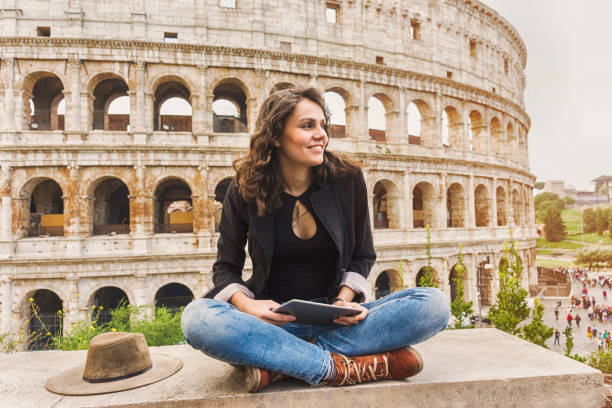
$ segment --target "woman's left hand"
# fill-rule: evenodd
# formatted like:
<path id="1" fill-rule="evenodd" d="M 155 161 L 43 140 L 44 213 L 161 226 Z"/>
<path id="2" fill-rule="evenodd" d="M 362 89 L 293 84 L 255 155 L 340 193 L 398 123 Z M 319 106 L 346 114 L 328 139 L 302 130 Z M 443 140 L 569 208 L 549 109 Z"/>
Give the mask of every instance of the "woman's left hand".
<path id="1" fill-rule="evenodd" d="M 362 311 L 358 314 L 353 316 L 342 316 L 337 318 L 333 320 L 334 323 L 342 325 L 354 325 L 365 319 L 369 312 L 367 309 L 358 303 L 353 302 L 349 302 L 341 300 L 338 300 L 333 303 L 333 305 L 353 308 Z"/>

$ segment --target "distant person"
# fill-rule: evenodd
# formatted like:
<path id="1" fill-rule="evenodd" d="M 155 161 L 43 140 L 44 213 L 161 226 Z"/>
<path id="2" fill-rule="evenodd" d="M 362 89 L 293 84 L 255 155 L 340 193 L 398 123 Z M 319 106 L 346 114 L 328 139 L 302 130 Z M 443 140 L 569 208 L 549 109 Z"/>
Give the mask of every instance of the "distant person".
<path id="1" fill-rule="evenodd" d="M 601 332 L 598 337 L 597 343 L 598 349 L 598 351 L 601 351 L 603 349 L 604 345 L 604 341 Z"/>
<path id="2" fill-rule="evenodd" d="M 593 334 L 593 340 L 596 341 L 597 339 L 598 331 L 596 326 L 593 326 L 592 330 Z"/>
<path id="3" fill-rule="evenodd" d="M 593 333 L 591 328 L 589 325 L 587 328 L 587 341 L 588 343 L 592 343 L 592 337 Z"/>
<path id="4" fill-rule="evenodd" d="M 577 314 L 575 318 L 574 318 L 576 325 L 577 328 L 579 328 L 580 323 L 581 319 L 580 315 Z"/>
<path id="5" fill-rule="evenodd" d="M 554 345 L 560 345 L 560 331 L 557 329 L 555 329 L 554 338 Z"/>
<path id="6" fill-rule="evenodd" d="M 559 311 L 557 307 L 554 311 L 555 317 L 555 318 L 558 322 L 559 315 Z"/>
<path id="7" fill-rule="evenodd" d="M 567 323 L 570 328 L 572 327 L 572 323 L 573 317 L 571 313 L 568 313 L 567 318 Z"/>
<path id="8" fill-rule="evenodd" d="M 603 291 L 603 299 L 606 300 L 607 300 L 607 293 L 605 289 Z"/>

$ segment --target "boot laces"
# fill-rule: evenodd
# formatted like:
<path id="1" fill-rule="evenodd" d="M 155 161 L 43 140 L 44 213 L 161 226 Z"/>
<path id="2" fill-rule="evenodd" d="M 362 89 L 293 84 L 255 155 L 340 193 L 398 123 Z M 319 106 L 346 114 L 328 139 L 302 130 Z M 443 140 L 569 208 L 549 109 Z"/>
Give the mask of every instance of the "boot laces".
<path id="1" fill-rule="evenodd" d="M 388 356 L 381 354 L 382 360 L 381 362 L 377 357 L 373 357 L 373 362 L 366 362 L 354 359 L 350 359 L 345 356 L 341 355 L 345 369 L 343 373 L 343 377 L 341 381 L 338 385 L 350 385 L 358 383 L 373 381 L 389 377 L 389 371 Z"/>

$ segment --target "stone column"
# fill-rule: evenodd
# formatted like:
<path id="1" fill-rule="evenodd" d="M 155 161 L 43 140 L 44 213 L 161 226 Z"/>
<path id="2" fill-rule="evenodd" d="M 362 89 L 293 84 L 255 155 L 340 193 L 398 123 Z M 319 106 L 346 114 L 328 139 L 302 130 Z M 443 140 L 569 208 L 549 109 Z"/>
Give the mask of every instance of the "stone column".
<path id="1" fill-rule="evenodd" d="M 434 117 L 431 119 L 432 121 L 431 141 L 430 140 L 431 145 L 427 147 L 435 149 L 439 149 L 442 145 L 442 113 L 443 109 L 442 104 L 442 95 L 441 90 L 437 89 L 434 99 L 433 113 Z"/>
<path id="2" fill-rule="evenodd" d="M 86 133 L 81 127 L 80 121 L 81 117 L 80 90 L 80 73 L 81 61 L 78 55 L 71 55 L 68 61 L 70 86 L 69 91 L 64 91 L 66 103 L 65 128 L 66 139 L 69 144 L 79 144 L 83 142 L 83 138 Z"/>
<path id="3" fill-rule="evenodd" d="M 138 307 L 143 307 L 145 311 L 145 315 L 149 316 L 153 316 L 154 312 L 154 305 L 147 302 L 147 291 L 148 287 L 147 282 L 147 275 L 148 275 L 146 271 L 135 271 L 134 273 L 135 283 L 133 291 L 134 299 L 134 305 Z"/>
<path id="4" fill-rule="evenodd" d="M 144 92 L 144 126 L 145 132 L 149 134 L 153 132 L 154 126 L 154 96 L 153 92 Z"/>
<path id="5" fill-rule="evenodd" d="M 131 102 L 131 107 L 134 108 L 130 110 L 130 126 L 135 144 L 147 144 L 147 127 L 145 123 L 146 111 L 145 85 L 146 63 L 140 60 L 136 62 L 136 90 L 130 90 L 130 99 L 134 98 L 136 100 Z"/>
<path id="6" fill-rule="evenodd" d="M 368 116 L 368 101 L 366 100 L 365 87 L 365 81 L 361 80 L 359 84 L 359 98 L 358 102 L 359 110 L 358 114 L 354 121 L 355 125 L 353 128 L 355 129 L 355 138 L 361 140 L 369 140 L 367 114 Z"/>
<path id="7" fill-rule="evenodd" d="M 446 206 L 447 196 L 447 174 L 444 172 L 442 172 L 439 177 L 439 184 L 437 187 L 438 196 L 436 202 L 436 207 L 435 209 L 436 213 L 437 225 L 431 227 L 434 228 L 443 229 L 447 227 L 447 210 Z M 436 189 L 436 187 L 433 188 Z"/>
<path id="8" fill-rule="evenodd" d="M 2 62 L 6 72 L 5 77 L 7 81 L 6 84 L 4 102 L 4 113 L 3 117 L 4 123 L 4 129 L 8 132 L 15 132 L 15 106 L 14 83 L 14 59 L 10 57 L 4 59 Z"/>
<path id="9" fill-rule="evenodd" d="M 498 225 L 498 220 L 497 199 L 497 194 L 496 190 L 497 182 L 497 177 L 494 177 L 493 180 L 492 184 L 491 201 L 491 210 L 492 208 L 491 221 L 492 219 L 491 226 L 493 227 L 497 227 Z"/>
<path id="10" fill-rule="evenodd" d="M 11 279 L 7 276 L 4 275 L 0 277 L 0 290 L 2 294 L 1 300 L 2 306 L 0 310 L 0 333 L 7 333 L 11 332 L 11 326 L 12 300 L 12 284 Z"/>
<path id="11" fill-rule="evenodd" d="M 200 91 L 194 104 L 193 109 L 193 127 L 192 131 L 197 144 L 202 145 L 208 144 L 209 140 L 209 134 L 212 129 L 212 117 L 209 121 L 208 109 L 212 112 L 212 104 L 208 105 L 207 96 L 206 80 L 207 66 L 203 64 L 198 66 L 199 78 L 199 87 Z"/>
<path id="12" fill-rule="evenodd" d="M 410 173 L 409 171 L 405 171 L 403 176 L 403 180 L 406 202 L 405 206 L 406 210 L 405 215 L 404 221 L 405 219 L 404 229 L 411 229 L 414 227 L 413 214 L 413 198 L 412 194 Z"/>
<path id="13" fill-rule="evenodd" d="M 13 255 L 14 249 L 14 240 L 12 232 L 13 214 L 13 207 L 11 185 L 10 183 L 13 169 L 5 163 L 1 166 L 0 181 L 0 258 L 9 258 Z"/>
<path id="14" fill-rule="evenodd" d="M 475 217 L 475 195 L 474 176 L 470 174 L 468 184 L 467 202 L 468 210 L 468 217 L 466 225 L 470 228 L 476 228 Z"/>
<path id="15" fill-rule="evenodd" d="M 31 99 L 31 94 L 26 93 L 24 90 L 16 90 L 14 95 L 15 101 L 14 106 L 18 109 L 15 109 L 13 119 L 14 117 L 14 130 L 27 130 L 28 128 L 24 121 L 25 117 L 24 105 L 24 101 Z M 27 123 L 29 126 L 29 117 Z"/>

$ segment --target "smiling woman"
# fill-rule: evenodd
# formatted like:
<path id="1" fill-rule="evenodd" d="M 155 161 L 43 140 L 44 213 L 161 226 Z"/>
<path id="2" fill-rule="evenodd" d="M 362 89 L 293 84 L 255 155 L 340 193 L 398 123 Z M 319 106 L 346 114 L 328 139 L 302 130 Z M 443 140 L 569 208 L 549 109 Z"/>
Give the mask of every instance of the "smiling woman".
<path id="1" fill-rule="evenodd" d="M 369 291 L 368 276 L 376 258 L 369 218 L 367 189 L 359 164 L 327 150 L 329 118 L 322 95 L 315 88 L 290 88 L 272 93 L 264 102 L 251 137 L 249 152 L 234 163 L 237 175 L 228 188 L 220 221 L 217 260 L 213 266 L 213 288 L 205 297 L 188 305 L 183 314 L 182 325 L 186 341 L 195 348 L 221 360 L 247 366 L 246 385 L 248 391 L 255 392 L 280 379 L 294 377 L 312 384 L 346 385 L 384 379 L 403 379 L 419 373 L 423 366 L 422 358 L 410 345 L 426 340 L 445 327 L 449 316 L 449 306 L 446 294 L 435 288 L 416 288 L 397 291 L 373 302 L 363 303 Z M 329 326 L 312 326 L 295 323 L 295 316 L 274 312 L 278 305 L 293 298 L 354 308 L 358 314 L 336 318 Z M 246 282 L 241 279 L 247 241 L 253 268 L 252 277 Z M 380 335 L 375 341 L 371 335 L 374 331 Z"/>

